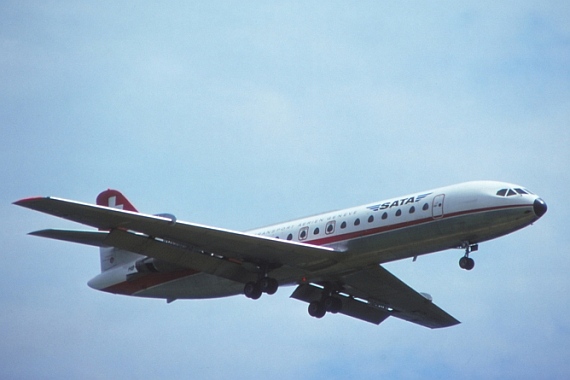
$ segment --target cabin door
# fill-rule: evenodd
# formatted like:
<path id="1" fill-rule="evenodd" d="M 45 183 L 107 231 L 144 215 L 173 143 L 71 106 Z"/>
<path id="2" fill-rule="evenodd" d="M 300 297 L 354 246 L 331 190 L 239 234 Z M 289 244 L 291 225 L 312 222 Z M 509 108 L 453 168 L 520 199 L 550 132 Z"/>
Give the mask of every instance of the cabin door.
<path id="1" fill-rule="evenodd" d="M 441 194 L 436 196 L 433 200 L 432 207 L 432 215 L 434 219 L 442 218 L 444 214 L 443 205 L 444 207 L 444 201 L 445 195 Z"/>

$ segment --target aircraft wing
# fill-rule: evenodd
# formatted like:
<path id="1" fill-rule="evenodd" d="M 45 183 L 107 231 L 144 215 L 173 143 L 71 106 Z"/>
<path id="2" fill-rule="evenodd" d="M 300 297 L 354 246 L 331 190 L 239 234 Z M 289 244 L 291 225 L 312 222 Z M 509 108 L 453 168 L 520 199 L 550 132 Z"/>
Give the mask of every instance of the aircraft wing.
<path id="1" fill-rule="evenodd" d="M 178 244 L 179 246 L 199 250 L 242 262 L 270 264 L 277 267 L 287 265 L 303 270 L 308 274 L 333 265 L 342 259 L 342 253 L 329 248 L 289 241 L 263 237 L 250 234 L 178 221 L 165 217 L 145 214 L 51 197 L 28 198 L 14 203 L 17 205 L 52 215 L 107 231 L 119 230 L 132 231 L 158 239 L 163 242 Z M 45 236 L 58 239 L 79 242 L 80 233 L 62 232 L 49 232 L 54 236 Z M 86 244 L 96 245 L 101 244 L 99 235 L 85 235 Z M 44 231 L 34 233 L 41 236 L 48 233 Z"/>
<path id="2" fill-rule="evenodd" d="M 381 266 L 377 265 L 340 278 L 344 286 L 338 297 L 342 302 L 342 308 L 340 313 L 372 323 L 379 324 L 388 317 L 392 316 L 430 328 L 439 328 L 452 326 L 461 323 L 437 306 L 433 302 L 414 290 Z M 317 301 L 321 299 L 322 289 L 310 284 L 301 284 L 290 297 L 307 302 Z"/>
<path id="3" fill-rule="evenodd" d="M 235 281 L 244 283 L 258 280 L 257 274 L 247 270 L 239 263 L 213 256 L 207 253 L 190 249 L 180 245 L 162 241 L 142 235 L 133 233 L 118 229 L 108 232 L 57 230 L 50 229 L 33 232 L 30 235 L 102 247 L 113 247 L 157 259 L 178 266 L 184 267 Z"/>
<path id="4" fill-rule="evenodd" d="M 438 328 L 450 326 L 461 323 L 437 306 L 429 299 L 417 292 L 380 265 L 376 265 L 362 270 L 354 274 L 343 277 L 344 282 L 348 293 L 356 297 L 366 299 L 369 303 L 390 311 L 390 315 L 405 320 L 431 328 Z"/>

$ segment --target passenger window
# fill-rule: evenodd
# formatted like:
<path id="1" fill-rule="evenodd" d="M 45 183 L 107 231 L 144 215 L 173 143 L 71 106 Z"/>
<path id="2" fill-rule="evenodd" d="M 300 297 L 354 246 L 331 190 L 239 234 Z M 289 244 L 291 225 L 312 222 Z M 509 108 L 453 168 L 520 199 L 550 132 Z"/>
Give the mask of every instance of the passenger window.
<path id="1" fill-rule="evenodd" d="M 382 216 L 383 221 L 384 220 L 388 218 L 388 216 L 387 212 L 384 212 Z"/>
<path id="2" fill-rule="evenodd" d="M 423 211 L 427 211 L 429 208 L 429 207 L 428 203 L 425 203 L 422 208 Z"/>
<path id="3" fill-rule="evenodd" d="M 287 240 L 292 240 L 293 236 L 294 235 L 290 234 L 287 236 Z"/>
<path id="4" fill-rule="evenodd" d="M 327 223 L 326 230 L 326 234 L 330 234 L 334 233 L 336 221 L 331 221 Z"/>
<path id="5" fill-rule="evenodd" d="M 499 190 L 496 194 L 496 195 L 501 196 L 505 196 L 507 191 L 507 189 L 503 189 Z"/>
<path id="6" fill-rule="evenodd" d="M 314 234 L 314 235 L 318 235 L 320 231 L 318 227 L 316 229 L 315 227 Z"/>
<path id="7" fill-rule="evenodd" d="M 341 229 L 347 228 L 346 227 L 347 225 L 345 221 L 343 221 L 340 227 L 341 227 Z"/>
<path id="8" fill-rule="evenodd" d="M 415 212 L 415 207 L 413 206 L 409 209 L 409 213 L 412 214 Z"/>
<path id="9" fill-rule="evenodd" d="M 371 215 L 368 219 L 368 223 L 372 223 L 374 220 L 374 216 Z"/>
<path id="10" fill-rule="evenodd" d="M 397 210 L 395 215 L 398 216 L 400 216 L 402 212 L 401 213 L 401 209 L 399 209 Z"/>
<path id="11" fill-rule="evenodd" d="M 361 219 L 357 218 L 354 223 L 355 227 L 356 226 L 360 225 L 360 220 Z"/>
<path id="12" fill-rule="evenodd" d="M 308 227 L 303 227 L 299 232 L 299 240 L 305 240 L 307 238 L 308 232 Z"/>

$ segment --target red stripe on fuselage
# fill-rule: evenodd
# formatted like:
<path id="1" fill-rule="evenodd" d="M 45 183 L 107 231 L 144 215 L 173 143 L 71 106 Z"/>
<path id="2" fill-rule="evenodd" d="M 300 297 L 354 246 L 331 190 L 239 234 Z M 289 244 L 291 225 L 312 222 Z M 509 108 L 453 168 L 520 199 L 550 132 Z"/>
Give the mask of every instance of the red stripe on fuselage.
<path id="1" fill-rule="evenodd" d="M 325 245 L 367 236 L 393 231 L 399 229 L 442 220 L 465 215 L 504 209 L 528 207 L 532 207 L 533 206 L 524 204 L 522 205 L 513 205 L 493 207 L 473 210 L 469 210 L 448 214 L 444 214 L 443 218 L 436 218 L 430 217 L 394 224 L 384 225 L 386 226 L 372 228 L 339 235 L 334 235 L 327 237 L 306 241 L 306 244 L 319 245 Z"/>

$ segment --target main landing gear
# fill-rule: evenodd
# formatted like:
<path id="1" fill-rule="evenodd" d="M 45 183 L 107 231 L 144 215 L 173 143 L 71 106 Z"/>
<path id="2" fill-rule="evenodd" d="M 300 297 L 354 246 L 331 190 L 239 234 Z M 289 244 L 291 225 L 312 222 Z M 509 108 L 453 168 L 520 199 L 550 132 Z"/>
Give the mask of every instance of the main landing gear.
<path id="1" fill-rule="evenodd" d="M 308 309 L 309 315 L 316 318 L 321 318 L 328 312 L 335 314 L 342 310 L 342 301 L 336 297 L 332 295 L 337 293 L 331 289 L 331 286 L 325 286 L 322 293 L 321 300 L 315 301 L 310 302 Z"/>
<path id="2" fill-rule="evenodd" d="M 253 299 L 257 299 L 261 297 L 262 293 L 265 293 L 271 295 L 277 291 L 278 287 L 278 282 L 276 279 L 268 277 L 263 277 L 256 282 L 248 282 L 244 287 L 244 293 L 246 297 Z"/>
<path id="3" fill-rule="evenodd" d="M 469 252 L 473 252 L 478 250 L 478 244 L 474 244 L 472 245 L 467 242 L 466 242 L 464 243 L 463 243 L 461 248 L 465 248 L 465 255 L 459 260 L 459 264 L 460 268 L 467 270 L 471 270 L 473 269 L 475 264 L 473 259 L 469 257 Z"/>
<path id="4" fill-rule="evenodd" d="M 313 301 L 309 304 L 308 309 L 309 315 L 316 318 L 321 318 L 328 312 L 335 314 L 341 311 L 342 307 L 342 301 L 339 299 L 332 296 L 327 296 L 323 300 L 317 301 Z"/>

